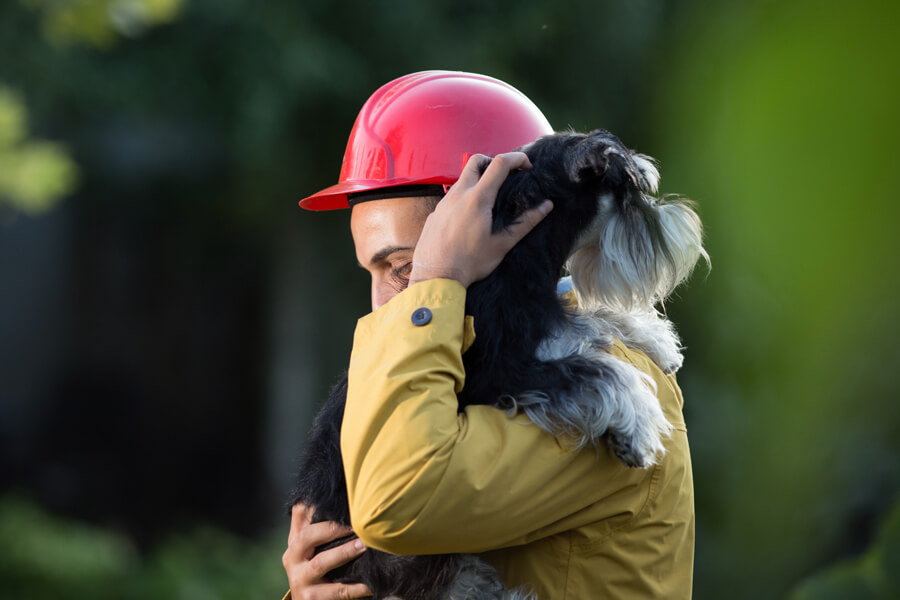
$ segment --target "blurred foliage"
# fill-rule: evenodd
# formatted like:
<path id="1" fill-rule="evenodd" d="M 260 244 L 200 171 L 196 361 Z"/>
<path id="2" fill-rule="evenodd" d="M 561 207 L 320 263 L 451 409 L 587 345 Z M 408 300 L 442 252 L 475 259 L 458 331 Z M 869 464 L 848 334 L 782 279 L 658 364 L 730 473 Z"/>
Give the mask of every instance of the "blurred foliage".
<path id="1" fill-rule="evenodd" d="M 246 600 L 252 598 L 280 598 L 287 588 L 286 577 L 278 558 L 283 550 L 285 536 L 279 532 L 260 542 L 241 539 L 215 528 L 196 526 L 185 532 L 171 537 L 145 556 L 140 556 L 126 537 L 104 529 L 50 515 L 22 497 L 0 496 L 0 596 L 7 598 L 51 599 L 84 598 L 119 600 L 156 600 L 160 598 L 202 600 Z"/>
<path id="2" fill-rule="evenodd" d="M 61 2 L 31 0 L 27 6 L 17 2 L 0 4 L 0 72 L 12 85 L 25 90 L 29 106 L 55 135 L 72 142 L 78 164 L 83 165 L 92 202 L 106 191 L 152 210 L 171 211 L 203 232 L 214 209 L 217 228 L 269 227 L 279 220 L 287 201 L 332 183 L 337 176 L 349 127 L 366 96 L 385 81 L 408 72 L 431 68 L 475 70 L 517 82 L 551 116 L 558 127 L 591 128 L 608 121 L 629 124 L 638 108 L 630 99 L 645 92 L 649 82 L 640 71 L 652 52 L 651 36 L 662 23 L 666 6 L 653 0 L 635 0 L 631 2 L 576 0 L 564 12 L 537 1 L 517 5 L 516 10 L 474 2 L 351 2 L 338 11 L 328 1 L 250 3 L 243 0 L 195 0 L 180 7 L 176 21 L 147 30 L 139 39 L 126 39 L 107 52 L 97 52 L 95 43 L 86 47 L 51 43 L 33 32 L 46 30 L 46 19 L 57 11 L 86 11 L 71 17 L 75 30 L 113 29 L 104 0 Z M 167 187 L 167 200 L 150 191 L 157 186 Z M 585 88 L 586 77 L 604 90 Z M 612 66 L 596 59 L 615 56 Z M 564 64 L 557 64 L 556 55 L 568 56 Z M 594 79 L 602 67 L 604 80 Z"/>
<path id="3" fill-rule="evenodd" d="M 78 598 L 93 589 L 103 589 L 109 582 L 125 578 L 136 563 L 137 557 L 134 550 L 127 540 L 111 533 L 49 515 L 21 498 L 6 496 L 0 499 L 0 579 L 5 597 L 53 597 L 64 591 Z"/>
<path id="4" fill-rule="evenodd" d="M 24 5 L 37 11 L 41 16 L 42 30 L 46 38 L 56 43 L 82 42 L 98 48 L 109 48 L 121 37 L 136 37 L 142 34 L 151 26 L 170 22 L 176 18 L 182 5 L 182 0 L 20 0 Z"/>
<path id="5" fill-rule="evenodd" d="M 61 198 L 72 191 L 77 181 L 78 170 L 63 144 L 28 138 L 28 118 L 27 109 L 21 97 L 10 89 L 0 86 L 0 208 L 5 203 L 23 212 L 36 213 L 48 210 Z"/>
<path id="6" fill-rule="evenodd" d="M 0 193 L 38 207 L 71 189 L 71 162 L 56 175 L 29 176 L 13 157 L 27 145 L 24 97 L 36 136 L 63 140 L 81 168 L 83 184 L 77 198 L 80 214 L 142 225 L 121 236 L 130 240 L 168 240 L 160 254 L 207 267 L 232 241 L 250 239 L 274 253 L 273 239 L 296 224 L 313 288 L 360 301 L 332 318 L 314 317 L 323 344 L 335 343 L 335 318 L 350 320 L 365 304 L 364 281 L 356 294 L 344 215 L 300 214 L 293 201 L 336 180 L 347 134 L 361 103 L 380 84 L 405 73 L 434 67 L 482 72 L 510 81 L 535 100 L 558 129 L 609 127 L 634 147 L 660 158 L 666 191 L 685 193 L 699 203 L 715 268 L 707 280 L 699 276 L 668 309 L 688 345 L 686 366 L 680 374 L 693 450 L 698 526 L 695 598 L 783 597 L 800 577 L 835 562 L 840 565 L 796 589 L 796 600 L 857 588 L 879 595 L 884 575 L 898 572 L 894 515 L 869 551 L 876 525 L 900 490 L 900 406 L 897 402 L 900 323 L 895 308 L 900 282 L 896 173 L 900 86 L 895 37 L 900 5 L 892 0 L 814 0 L 724 2 L 633 0 L 498 3 L 402 0 L 346 3 L 214 1 L 24 0 L 0 4 L 0 79 L 11 89 L 0 95 L 0 148 L 14 148 L 0 160 Z M 162 595 L 225 596 L 227 584 L 250 593 L 251 570 L 281 575 L 276 552 L 207 530 L 167 542 L 143 559 L 116 535 L 66 526 L 19 504 L 22 540 L 52 540 L 70 556 L 83 542 L 86 595 L 143 598 L 136 588 Z M 40 565 L 52 591 L 83 585 L 30 554 L 15 564 Z M 54 192 L 7 192 L 11 179 Z M 41 597 L 40 589 L 22 587 L 20 596 Z M 343 365 L 322 366 L 326 380 Z M 141 584 L 122 592 L 125 580 Z"/>
<path id="7" fill-rule="evenodd" d="M 788 600 L 892 600 L 900 597 L 900 503 L 896 503 L 892 511 L 879 530 L 876 540 L 866 553 L 855 559 L 846 561 L 807 579 L 797 586 L 791 594 Z"/>
<path id="8" fill-rule="evenodd" d="M 894 306 L 900 288 L 899 247 L 894 228 L 900 217 L 896 194 L 897 138 L 900 133 L 900 74 L 894 40 L 900 5 L 886 0 L 863 2 L 850 8 L 844 2 L 799 0 L 786 3 L 724 3 L 691 12 L 689 27 L 660 83 L 670 96 L 656 123 L 665 146 L 660 156 L 668 184 L 689 192 L 701 207 L 715 269 L 704 286 L 688 288 L 676 319 L 686 336 L 688 364 L 679 378 L 685 388 L 695 467 L 699 537 L 697 563 L 698 595 L 714 597 L 716 590 L 735 588 L 734 597 L 781 596 L 801 572 L 859 553 L 870 540 L 874 524 L 900 490 L 900 405 L 895 401 L 900 354 L 896 341 L 900 326 Z"/>

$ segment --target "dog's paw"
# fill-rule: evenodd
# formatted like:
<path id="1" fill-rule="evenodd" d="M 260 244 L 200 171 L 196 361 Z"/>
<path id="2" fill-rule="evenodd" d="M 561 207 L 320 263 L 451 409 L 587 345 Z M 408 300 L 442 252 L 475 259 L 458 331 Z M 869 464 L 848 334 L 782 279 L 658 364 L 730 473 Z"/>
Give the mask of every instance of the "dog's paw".
<path id="1" fill-rule="evenodd" d="M 671 434 L 672 427 L 665 417 L 656 396 L 650 393 L 633 394 L 634 412 L 633 419 L 626 422 L 611 423 L 606 435 L 607 444 L 615 455 L 628 467 L 646 468 L 659 462 L 666 452 L 663 440 Z"/>

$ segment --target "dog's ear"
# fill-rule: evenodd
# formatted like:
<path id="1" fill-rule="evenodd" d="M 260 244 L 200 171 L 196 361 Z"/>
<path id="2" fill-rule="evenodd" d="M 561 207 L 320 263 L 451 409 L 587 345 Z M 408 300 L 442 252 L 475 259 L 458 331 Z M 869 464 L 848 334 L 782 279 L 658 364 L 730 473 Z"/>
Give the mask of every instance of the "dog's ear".
<path id="1" fill-rule="evenodd" d="M 615 150 L 616 146 L 621 146 L 616 137 L 603 130 L 596 130 L 582 139 L 568 154 L 566 164 L 567 175 L 572 182 L 583 183 L 588 181 L 605 177 L 609 168 L 610 156 Z"/>
<path id="2" fill-rule="evenodd" d="M 672 198 L 660 199 L 654 197 L 660 177 L 652 157 L 630 151 L 611 133 L 599 130 L 588 135 L 571 151 L 567 166 L 569 177 L 584 185 L 596 177 L 598 198 L 602 208 L 591 229 L 583 233 L 567 263 L 581 307 L 592 309 L 604 306 L 619 310 L 647 310 L 670 294 L 689 274 L 699 258 L 709 259 L 702 245 L 702 226 L 689 201 Z"/>
<path id="3" fill-rule="evenodd" d="M 573 182 L 580 183 L 603 180 L 610 188 L 615 188 L 628 181 L 643 193 L 652 194 L 656 193 L 659 179 L 659 174 L 652 158 L 646 155 L 634 153 L 626 147 L 616 136 L 605 130 L 597 130 L 584 137 L 569 153 L 566 164 L 567 175 Z"/>

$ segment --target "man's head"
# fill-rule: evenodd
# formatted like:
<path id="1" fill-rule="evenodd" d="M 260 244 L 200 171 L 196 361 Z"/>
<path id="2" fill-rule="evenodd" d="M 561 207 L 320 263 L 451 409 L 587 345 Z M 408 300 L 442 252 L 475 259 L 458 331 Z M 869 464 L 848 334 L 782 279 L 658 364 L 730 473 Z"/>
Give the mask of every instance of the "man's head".
<path id="1" fill-rule="evenodd" d="M 313 211 L 352 207 L 351 226 L 359 263 L 372 274 L 372 302 L 374 310 L 405 287 L 403 260 L 408 263 L 426 217 L 434 208 L 444 188 L 457 180 L 468 157 L 474 154 L 493 156 L 515 149 L 553 131 L 540 111 L 525 95 L 506 83 L 483 75 L 446 71 L 427 71 L 403 76 L 382 86 L 364 104 L 351 131 L 338 183 L 302 200 L 300 206 Z"/>

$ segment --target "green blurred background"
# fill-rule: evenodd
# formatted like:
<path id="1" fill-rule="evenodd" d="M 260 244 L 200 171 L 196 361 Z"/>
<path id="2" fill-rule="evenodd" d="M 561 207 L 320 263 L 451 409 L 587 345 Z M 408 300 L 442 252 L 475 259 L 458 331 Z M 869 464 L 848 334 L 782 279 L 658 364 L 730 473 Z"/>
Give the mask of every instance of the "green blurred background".
<path id="1" fill-rule="evenodd" d="M 305 214 L 295 200 L 336 181 L 347 135 L 361 103 L 382 83 L 408 72 L 440 68 L 481 72 L 506 80 L 534 99 L 557 129 L 611 128 L 631 146 L 660 158 L 664 192 L 685 194 L 699 203 L 714 268 L 701 269 L 667 308 L 689 348 L 680 378 L 693 451 L 697 512 L 695 598 L 900 598 L 900 346 L 898 236 L 891 233 L 900 219 L 895 175 L 900 169 L 900 52 L 896 39 L 900 4 L 892 0 L 723 2 L 643 0 L 489 3 L 462 0 L 370 2 L 198 0 L 2 0 L 0 18 L 0 596 L 38 598 L 278 598 L 287 586 L 280 563 L 288 526 L 282 505 L 309 420 L 347 360 L 355 320 L 368 310 L 368 281 L 355 265 L 345 212 Z"/>

